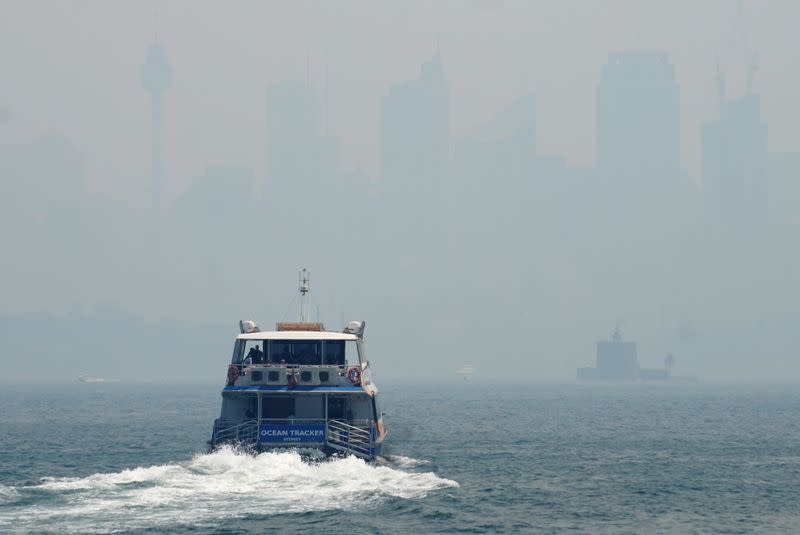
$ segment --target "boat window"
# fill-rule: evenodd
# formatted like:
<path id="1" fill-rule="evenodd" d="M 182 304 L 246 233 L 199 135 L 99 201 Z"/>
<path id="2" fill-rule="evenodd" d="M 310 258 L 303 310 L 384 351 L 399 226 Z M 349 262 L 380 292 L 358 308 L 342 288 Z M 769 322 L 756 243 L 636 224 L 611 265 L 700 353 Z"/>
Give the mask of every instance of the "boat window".
<path id="1" fill-rule="evenodd" d="M 345 363 L 345 342 L 333 340 L 331 341 L 325 341 L 323 345 L 323 350 L 324 354 L 323 361 L 324 365 L 336 365 L 343 366 Z"/>
<path id="2" fill-rule="evenodd" d="M 298 341 L 293 343 L 293 355 L 297 364 L 308 365 L 321 365 L 321 341 Z"/>
<path id="3" fill-rule="evenodd" d="M 255 395 L 247 397 L 247 406 L 245 410 L 245 414 L 244 415 L 245 419 L 252 419 L 256 417 L 258 410 L 258 401 Z"/>
<path id="4" fill-rule="evenodd" d="M 300 419 L 323 419 L 325 414 L 324 398 L 321 396 L 295 396 L 295 407 L 294 417 Z"/>
<path id="5" fill-rule="evenodd" d="M 234 364 L 241 364 L 243 355 L 242 350 L 243 350 L 244 340 L 236 340 L 234 345 L 234 349 L 232 358 L 231 363 Z"/>
<path id="6" fill-rule="evenodd" d="M 357 346 L 355 342 L 347 342 L 345 345 L 345 357 L 346 363 L 357 364 L 359 361 Z"/>
<path id="7" fill-rule="evenodd" d="M 241 362 L 248 364 L 261 364 L 267 362 L 267 359 L 264 351 L 265 349 L 265 341 L 261 340 L 244 340 L 243 349 L 241 353 Z"/>
<path id="8" fill-rule="evenodd" d="M 271 363 L 283 363 L 295 365 L 320 365 L 322 361 L 322 343 L 318 340 L 272 340 L 270 343 Z"/>
<path id="9" fill-rule="evenodd" d="M 295 413 L 295 398 L 291 396 L 264 396 L 262 399 L 262 418 L 269 419 L 281 419 L 293 417 Z"/>
<path id="10" fill-rule="evenodd" d="M 346 414 L 348 420 L 356 419 L 357 420 L 365 420 L 372 419 L 374 416 L 373 406 L 370 398 L 366 396 L 358 396 L 350 399 L 350 405 Z"/>
<path id="11" fill-rule="evenodd" d="M 332 396 L 328 398 L 328 419 L 343 419 L 345 416 L 346 399 L 342 397 L 336 397 Z"/>
<path id="12" fill-rule="evenodd" d="M 271 362 L 276 363 L 290 363 L 292 359 L 291 352 L 291 341 L 279 340 L 271 340 L 270 344 Z"/>

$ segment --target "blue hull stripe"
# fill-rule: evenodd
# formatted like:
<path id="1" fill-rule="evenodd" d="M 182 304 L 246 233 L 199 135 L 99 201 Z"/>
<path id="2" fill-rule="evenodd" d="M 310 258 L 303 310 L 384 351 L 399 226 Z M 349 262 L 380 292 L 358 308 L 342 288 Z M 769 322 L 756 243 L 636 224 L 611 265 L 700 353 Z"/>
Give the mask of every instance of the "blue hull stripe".
<path id="1" fill-rule="evenodd" d="M 297 386 L 293 387 L 283 386 L 259 385 L 253 385 L 249 386 L 225 386 L 222 391 L 263 392 L 275 392 L 298 393 L 365 393 L 364 389 L 356 386 L 342 387 L 318 386 Z"/>

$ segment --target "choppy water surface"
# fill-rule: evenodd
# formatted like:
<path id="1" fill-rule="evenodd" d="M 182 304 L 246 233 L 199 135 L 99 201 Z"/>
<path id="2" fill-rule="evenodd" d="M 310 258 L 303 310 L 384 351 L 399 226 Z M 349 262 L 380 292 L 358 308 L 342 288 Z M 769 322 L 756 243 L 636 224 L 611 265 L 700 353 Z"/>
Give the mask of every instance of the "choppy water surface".
<path id="1" fill-rule="evenodd" d="M 292 451 L 251 456 L 228 449 L 206 454 L 204 447 L 220 400 L 217 386 L 72 385 L 31 390 L 15 386 L 2 388 L 0 398 L 0 532 L 299 532 L 311 529 L 329 532 L 560 532 L 800 532 L 800 396 L 795 388 L 641 385 L 616 386 L 574 385 L 488 388 L 467 382 L 444 388 L 385 386 L 385 405 L 391 430 L 386 465 L 372 466 L 353 458 L 320 461 Z"/>

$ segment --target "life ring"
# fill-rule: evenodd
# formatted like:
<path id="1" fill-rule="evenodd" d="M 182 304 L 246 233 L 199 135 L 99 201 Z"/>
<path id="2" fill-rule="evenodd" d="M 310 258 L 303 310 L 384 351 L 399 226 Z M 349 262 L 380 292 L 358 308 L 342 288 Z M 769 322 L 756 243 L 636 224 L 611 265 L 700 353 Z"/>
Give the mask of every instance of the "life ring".
<path id="1" fill-rule="evenodd" d="M 299 383 L 299 379 L 297 373 L 293 371 L 287 375 L 287 382 L 288 386 L 293 387 L 298 385 Z"/>
<path id="2" fill-rule="evenodd" d="M 360 385 L 361 381 L 361 370 L 357 367 L 351 367 L 347 372 L 346 376 L 351 383 L 356 386 Z"/>
<path id="3" fill-rule="evenodd" d="M 227 377 L 227 386 L 233 386 L 240 375 L 240 371 L 237 365 L 232 364 L 228 366 Z"/>

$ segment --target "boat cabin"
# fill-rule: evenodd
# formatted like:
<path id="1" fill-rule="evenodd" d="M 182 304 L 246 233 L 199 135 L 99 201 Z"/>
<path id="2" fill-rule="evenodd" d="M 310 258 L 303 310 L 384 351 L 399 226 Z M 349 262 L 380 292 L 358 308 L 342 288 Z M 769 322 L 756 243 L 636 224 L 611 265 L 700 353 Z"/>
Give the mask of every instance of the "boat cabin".
<path id="1" fill-rule="evenodd" d="M 324 331 L 321 325 L 305 323 L 279 324 L 275 331 L 261 331 L 253 324 L 241 323 L 241 333 L 236 339 L 225 386 L 222 392 L 223 402 L 219 419 L 215 423 L 211 443 L 236 442 L 261 449 L 277 447 L 307 447 L 345 451 L 366 458 L 372 458 L 385 433 L 382 427 L 382 415 L 377 398 L 377 390 L 370 380 L 369 362 L 365 359 L 363 344 L 363 322 L 351 322 L 344 332 Z"/>

